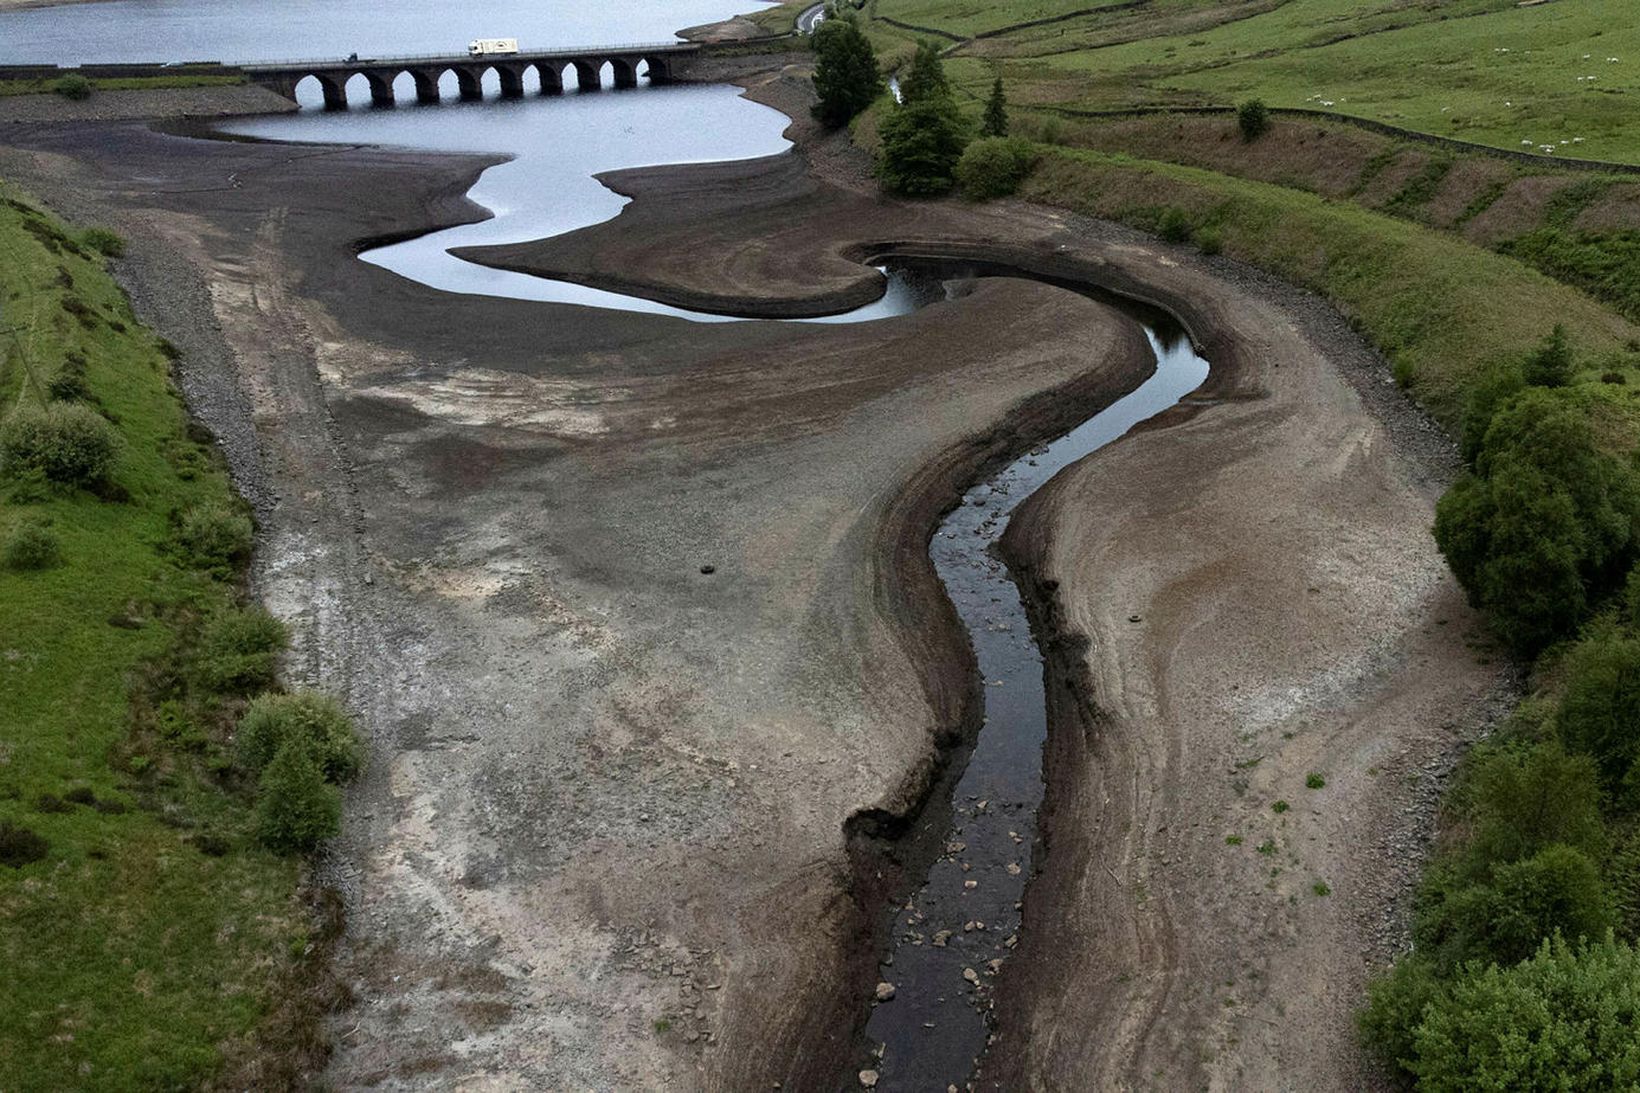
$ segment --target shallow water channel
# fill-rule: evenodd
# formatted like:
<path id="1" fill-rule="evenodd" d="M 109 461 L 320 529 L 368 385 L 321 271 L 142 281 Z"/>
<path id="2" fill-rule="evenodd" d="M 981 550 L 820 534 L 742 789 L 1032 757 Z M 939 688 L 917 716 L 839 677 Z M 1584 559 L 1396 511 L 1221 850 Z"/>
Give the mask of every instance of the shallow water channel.
<path id="1" fill-rule="evenodd" d="M 1139 387 L 1059 438 L 1023 454 L 965 494 L 936 530 L 929 547 L 934 566 L 970 636 L 983 682 L 984 724 L 952 796 L 943 848 L 920 889 L 890 917 L 891 948 L 879 975 L 895 988 L 892 1000 L 873 1009 L 866 1034 L 883 1045 L 878 1089 L 944 1092 L 950 1084 L 962 1089 L 987 1043 L 992 986 L 1018 940 L 1020 905 L 1029 875 L 1043 788 L 1043 748 L 1048 734 L 1042 662 L 1017 585 L 994 550 L 1018 505 L 1063 469 L 1124 435 L 1137 424 L 1168 409 L 1201 384 L 1209 369 L 1182 328 L 1168 315 L 1089 288 L 1066 286 L 1117 307 L 1142 324 L 1158 366 Z M 986 274 L 1029 276 L 1009 269 L 918 263 L 909 272 L 952 280 Z M 924 816 L 944 818 L 939 802 L 930 802 Z"/>
<path id="2" fill-rule="evenodd" d="M 1015 945 L 1043 790 L 1042 754 L 1047 732 L 1042 663 L 1017 587 L 993 550 L 1016 506 L 1060 470 L 1171 406 L 1201 383 L 1209 369 L 1180 328 L 1165 315 L 1112 300 L 1092 289 L 1069 286 L 1120 306 L 1144 325 L 1158 365 L 1143 385 L 1065 435 L 1024 455 L 969 491 L 932 536 L 929 554 L 969 633 L 984 681 L 985 723 L 949 804 L 950 827 L 925 882 L 888 923 L 892 943 L 880 976 L 895 987 L 893 999 L 873 1008 L 866 1034 L 882 1044 L 879 1090 L 938 1090 L 965 1085 L 986 1045 L 991 987 Z M 368 108 L 244 119 L 224 127 L 233 133 L 286 141 L 389 145 L 436 151 L 508 154 L 511 160 L 485 171 L 468 195 L 493 217 L 368 252 L 363 259 L 439 290 L 661 314 L 699 322 L 743 321 L 736 317 L 690 312 L 653 301 L 476 265 L 450 256 L 450 248 L 545 238 L 607 220 L 626 203 L 592 176 L 618 168 L 748 158 L 782 152 L 785 117 L 725 86 L 643 87 L 637 90 L 378 110 Z M 467 37 L 510 34 L 558 45 L 665 38 L 676 25 L 722 18 L 749 5 L 742 0 L 638 0 L 615 8 L 509 0 L 475 22 L 463 7 L 421 0 L 395 6 L 389 19 L 376 4 L 298 0 L 275 15 L 245 0 L 116 1 L 0 14 L 0 63 L 269 57 L 458 50 Z M 885 295 L 870 305 L 819 321 L 862 322 L 904 314 L 944 295 L 944 285 L 982 275 L 1028 276 L 1006 269 L 907 261 L 885 266 Z M 931 802 L 923 822 L 947 815 L 942 802 Z"/>

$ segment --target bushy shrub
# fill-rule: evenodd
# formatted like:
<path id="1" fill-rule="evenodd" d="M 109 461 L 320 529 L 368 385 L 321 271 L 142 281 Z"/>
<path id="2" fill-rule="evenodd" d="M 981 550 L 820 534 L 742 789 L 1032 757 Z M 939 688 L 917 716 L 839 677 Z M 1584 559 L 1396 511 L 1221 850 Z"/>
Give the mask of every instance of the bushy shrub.
<path id="1" fill-rule="evenodd" d="M 53 91 L 65 98 L 76 101 L 81 101 L 86 99 L 92 94 L 93 87 L 90 81 L 84 77 L 76 74 L 60 77 L 53 85 Z"/>
<path id="2" fill-rule="evenodd" d="M 1531 959 L 1507 969 L 1494 966 L 1459 979 L 1448 993 L 1431 999 L 1415 1032 L 1411 1071 L 1421 1091 L 1448 1093 L 1476 1090 L 1593 1090 L 1633 1088 L 1640 1076 L 1640 955 L 1627 944 L 1609 938 L 1597 944 L 1573 945 L 1558 939 L 1544 944 Z"/>
<path id="3" fill-rule="evenodd" d="M 292 738 L 278 748 L 264 768 L 258 783 L 257 820 L 258 836 L 266 846 L 283 853 L 301 853 L 313 850 L 319 843 L 335 835 L 340 829 L 341 803 L 339 791 L 327 782 L 321 767 L 310 750 L 298 740 Z"/>
<path id="4" fill-rule="evenodd" d="M 266 694 L 253 699 L 238 725 L 236 740 L 241 761 L 254 770 L 264 769 L 281 749 L 294 743 L 310 753 L 326 779 L 340 783 L 352 779 L 363 764 L 363 750 L 350 718 L 333 699 L 313 691 L 299 691 L 288 694 Z"/>
<path id="5" fill-rule="evenodd" d="M 1239 129 L 1244 141 L 1251 142 L 1264 134 L 1269 129 L 1269 115 L 1268 108 L 1261 100 L 1253 99 L 1241 103 L 1237 110 L 1237 120 Z"/>
<path id="6" fill-rule="evenodd" d="M 61 559 L 60 543 L 56 535 L 47 528 L 36 523 L 24 523 L 13 529 L 0 550 L 0 562 L 8 569 L 15 571 L 38 571 L 57 565 Z"/>
<path id="7" fill-rule="evenodd" d="M 250 519 L 242 512 L 222 505 L 208 504 L 189 509 L 180 517 L 176 533 L 176 540 L 187 563 L 197 568 L 226 573 L 249 557 L 254 543 L 254 530 Z"/>
<path id="8" fill-rule="evenodd" d="M 1605 852 L 1606 834 L 1600 811 L 1601 795 L 1597 769 L 1587 756 L 1568 754 L 1556 741 L 1547 741 L 1525 748 L 1501 748 L 1480 753 L 1465 772 L 1458 790 L 1468 800 L 1462 816 L 1472 835 L 1459 860 L 1462 880 L 1469 882 L 1485 879 L 1496 865 L 1521 860 L 1556 844 L 1570 846 L 1597 860 Z"/>
<path id="9" fill-rule="evenodd" d="M 1526 386 L 1520 365 L 1513 361 L 1492 364 L 1483 370 L 1471 384 L 1460 422 L 1460 446 L 1462 458 L 1467 465 L 1473 467 L 1482 449 L 1486 432 L 1499 408 Z"/>
<path id="10" fill-rule="evenodd" d="M 1640 640 L 1598 635 L 1579 643 L 1566 658 L 1566 684 L 1556 724 L 1558 732 L 1568 748 L 1592 757 L 1608 790 L 1618 790 L 1640 755 Z"/>
<path id="11" fill-rule="evenodd" d="M 1493 415 L 1476 457 L 1474 473 L 1461 478 L 1439 502 L 1434 532 L 1440 548 L 1473 602 L 1487 610 L 1498 633 L 1520 652 L 1531 654 L 1571 633 L 1590 607 L 1612 592 L 1633 559 L 1640 516 L 1640 485 L 1632 468 L 1597 447 L 1588 415 L 1571 392 L 1530 387 L 1505 400 Z"/>
<path id="12" fill-rule="evenodd" d="M 1165 242 L 1180 243 L 1190 240 L 1194 232 L 1194 227 L 1188 214 L 1182 209 L 1170 206 L 1162 211 L 1157 222 L 1157 233 Z"/>
<path id="13" fill-rule="evenodd" d="M 1496 866 L 1489 883 L 1444 889 L 1442 899 L 1422 905 L 1414 933 L 1421 949 L 1433 955 L 1438 966 L 1449 969 L 1471 961 L 1509 965 L 1529 957 L 1545 939 L 1557 932 L 1569 938 L 1598 938 L 1615 924 L 1612 905 L 1595 862 L 1582 852 L 1563 845 L 1552 845 L 1525 859 Z"/>
<path id="14" fill-rule="evenodd" d="M 228 610 L 211 619 L 203 628 L 192 664 L 196 683 L 207 690 L 222 695 L 249 695 L 273 683 L 278 653 L 288 644 L 288 630 L 282 622 L 259 606 L 242 610 Z"/>
<path id="15" fill-rule="evenodd" d="M 1015 192 L 1037 161 L 1037 152 L 1030 142 L 1018 138 L 987 137 L 972 142 L 963 152 L 955 168 L 955 178 L 964 195 L 973 200 L 986 200 L 1009 195 Z"/>
<path id="16" fill-rule="evenodd" d="M 1201 253 L 1208 256 L 1219 255 L 1223 249 L 1223 238 L 1222 231 L 1215 227 L 1202 227 L 1195 232 L 1195 241 Z"/>
<path id="17" fill-rule="evenodd" d="M 1368 1003 L 1356 1018 L 1363 1043 L 1388 1066 L 1400 1073 L 1407 1074 L 1416 1061 L 1416 1033 L 1428 1008 L 1444 998 L 1448 988 L 1428 960 L 1414 954 L 1399 960 L 1390 972 L 1375 979 L 1368 986 Z"/>
<path id="18" fill-rule="evenodd" d="M 98 227 L 92 227 L 81 233 L 80 240 L 83 245 L 107 257 L 115 258 L 123 256 L 126 245 L 124 239 L 113 231 Z"/>
<path id="19" fill-rule="evenodd" d="M 110 423 L 87 406 L 71 403 L 55 403 L 43 408 L 29 404 L 17 406 L 0 425 L 0 472 L 12 477 L 23 477 L 34 471 L 54 483 L 71 486 L 91 486 L 104 478 L 112 468 L 120 447 L 120 438 Z"/>

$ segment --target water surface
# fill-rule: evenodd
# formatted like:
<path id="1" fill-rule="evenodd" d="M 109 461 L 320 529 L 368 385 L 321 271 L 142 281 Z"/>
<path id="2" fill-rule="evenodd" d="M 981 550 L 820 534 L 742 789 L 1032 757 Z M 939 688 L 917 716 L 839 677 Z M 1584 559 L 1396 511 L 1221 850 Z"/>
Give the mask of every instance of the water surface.
<path id="1" fill-rule="evenodd" d="M 718 21 L 759 6 L 764 0 L 621 0 L 617 3 L 589 3 L 572 0 L 488 0 L 482 5 L 433 0 L 278 0 L 111 0 L 0 13 L 0 63 L 158 62 L 188 60 L 240 62 L 334 57 L 464 53 L 468 42 L 479 37 L 516 37 L 524 49 L 670 41 L 678 29 Z"/>

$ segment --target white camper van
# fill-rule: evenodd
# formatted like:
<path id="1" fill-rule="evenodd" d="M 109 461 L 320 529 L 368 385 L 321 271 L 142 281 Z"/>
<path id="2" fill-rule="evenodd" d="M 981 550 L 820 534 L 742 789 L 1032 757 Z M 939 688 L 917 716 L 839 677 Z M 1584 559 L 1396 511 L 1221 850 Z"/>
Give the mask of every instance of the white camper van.
<path id="1" fill-rule="evenodd" d="M 515 54 L 519 52 L 518 42 L 516 38 L 494 38 L 490 39 L 480 39 L 470 42 L 468 50 L 470 56 L 504 55 Z"/>

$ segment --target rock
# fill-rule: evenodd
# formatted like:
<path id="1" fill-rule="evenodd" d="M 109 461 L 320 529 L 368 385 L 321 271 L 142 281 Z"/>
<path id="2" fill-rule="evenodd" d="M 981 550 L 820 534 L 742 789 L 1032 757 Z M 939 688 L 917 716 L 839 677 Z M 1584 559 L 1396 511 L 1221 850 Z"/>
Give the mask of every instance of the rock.
<path id="1" fill-rule="evenodd" d="M 964 887 L 967 889 L 976 889 L 978 886 L 978 881 L 971 879 L 964 881 Z"/>
<path id="2" fill-rule="evenodd" d="M 893 984 L 884 981 L 878 983 L 875 989 L 875 993 L 876 997 L 879 1002 L 885 1002 L 890 1000 L 895 996 L 896 990 Z"/>
<path id="3" fill-rule="evenodd" d="M 969 982 L 977 985 L 979 981 L 979 976 L 975 969 L 970 967 L 964 969 L 962 974 L 964 979 Z"/>
<path id="4" fill-rule="evenodd" d="M 862 1087 L 869 1088 L 873 1088 L 877 1085 L 879 1078 L 878 1071 L 867 1069 L 859 1072 L 859 1081 Z"/>
<path id="5" fill-rule="evenodd" d="M 935 933 L 932 939 L 932 945 L 938 947 L 945 947 L 951 934 L 951 930 L 942 930 Z"/>
<path id="6" fill-rule="evenodd" d="M 715 566 L 711 564 L 704 564 L 700 566 L 700 573 L 703 575 L 710 575 L 715 573 Z"/>

